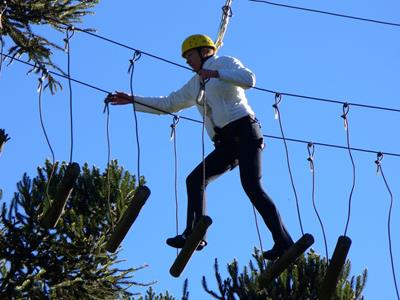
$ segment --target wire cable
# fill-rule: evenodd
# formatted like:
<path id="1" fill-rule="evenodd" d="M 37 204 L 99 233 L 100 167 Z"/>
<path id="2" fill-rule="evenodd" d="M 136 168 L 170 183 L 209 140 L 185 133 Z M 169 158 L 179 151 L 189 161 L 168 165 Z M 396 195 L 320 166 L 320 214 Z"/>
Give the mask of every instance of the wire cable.
<path id="1" fill-rule="evenodd" d="M 400 300 L 399 291 L 397 284 L 393 254 L 392 249 L 391 227 L 391 218 L 393 203 L 393 195 L 390 188 L 383 171 L 381 162 L 383 158 L 383 154 L 378 152 L 377 156 L 377 160 L 376 158 L 375 163 L 377 166 L 377 173 L 381 173 L 383 179 L 386 187 L 390 196 L 390 205 L 388 215 L 387 229 L 388 233 L 389 250 L 391 263 L 392 274 L 395 288 L 397 296 L 397 299 Z"/>
<path id="2" fill-rule="evenodd" d="M 294 181 L 293 175 L 291 169 L 289 154 L 288 148 L 283 128 L 279 106 L 279 105 L 282 100 L 282 95 L 276 92 L 275 97 L 275 102 L 273 105 L 273 107 L 275 111 L 275 118 L 279 121 L 279 125 L 281 133 L 282 139 L 284 143 L 286 158 L 287 165 L 290 177 L 291 183 L 295 198 L 298 217 L 300 227 L 302 234 L 303 235 L 304 235 L 303 224 L 302 226 L 302 221 L 299 204 L 299 201 Z"/>
<path id="3" fill-rule="evenodd" d="M 350 220 L 351 214 L 352 197 L 354 190 L 356 182 L 356 169 L 355 164 L 350 145 L 350 138 L 348 117 L 347 116 L 349 112 L 349 106 L 346 102 L 343 106 L 343 115 L 341 116 L 344 120 L 344 126 L 346 133 L 346 138 L 348 153 L 351 161 L 352 167 L 352 185 L 349 197 L 348 204 L 348 211 L 346 224 L 344 234 L 344 236 L 346 236 Z"/>
<path id="4" fill-rule="evenodd" d="M 171 113 L 149 105 L 142 103 L 138 101 L 135 101 L 136 103 L 155 110 L 168 115 L 180 117 L 178 118 L 195 123 L 202 124 L 202 121 L 184 116 Z M 380 152 L 387 156 L 400 157 L 400 153 L 391 152 L 374 150 L 368 149 L 351 147 L 350 150 L 354 151 L 375 154 L 375 155 Z M 81 85 L 92 89 L 105 94 L 112 94 L 112 92 L 80 80 L 71 77 L 70 80 Z M 338 145 L 329 143 L 317 142 L 314 141 L 313 144 L 317 146 L 322 146 L 331 148 L 348 150 L 347 146 Z M 2 54 L 7 58 L 9 58 L 26 65 L 32 67 L 37 67 L 33 64 L 17 58 L 13 58 L 6 54 Z M 309 140 L 300 139 L 292 138 L 285 137 L 285 141 L 288 141 L 298 143 L 308 144 Z M 52 71 L 48 71 L 48 73 L 65 79 L 69 79 L 66 75 Z M 278 136 L 265 134 L 264 133 L 263 137 L 274 139 L 283 140 L 283 138 Z M 357 106 L 357 105 L 352 103 L 348 103 L 348 105 Z M 286 95 L 288 94 L 282 93 L 278 93 L 281 95 Z"/>
<path id="5" fill-rule="evenodd" d="M 350 102 L 348 102 L 332 99 L 317 97 L 285 92 L 279 92 L 272 90 L 264 88 L 257 87 L 253 87 L 253 89 L 273 94 L 277 94 L 278 93 L 283 96 L 288 96 L 300 99 L 305 100 L 317 101 L 327 103 L 338 104 L 342 105 L 346 104 L 350 105 L 354 107 L 358 107 L 362 108 L 380 110 L 400 113 L 400 109 L 378 106 L 369 105 L 365 104 Z"/>
<path id="6" fill-rule="evenodd" d="M 88 30 L 82 29 L 74 26 L 75 31 L 79 31 L 87 34 L 110 43 L 127 49 L 135 51 L 139 51 L 143 54 L 156 59 L 176 66 L 193 72 L 191 68 L 185 66 L 155 55 L 150 53 L 139 50 L 127 45 L 94 33 Z M 343 101 L 332 99 L 303 95 L 292 93 L 278 92 L 283 96 L 289 96 L 306 100 L 310 100 L 343 105 L 345 102 Z M 346 102 L 350 105 L 356 107 L 380 110 L 396 112 L 400 112 L 400 109 L 387 107 L 377 106 L 351 102 Z M 254 86 L 253 89 L 274 94 L 279 93 L 273 90 Z M 70 25 L 63 23 L 49 17 L 48 19 L 61 24 L 67 27 Z"/>
<path id="7" fill-rule="evenodd" d="M 273 2 L 269 1 L 259 0 L 248 0 L 251 2 L 257 2 L 271 5 L 276 6 L 293 9 L 310 12 L 339 17 L 345 18 L 362 21 L 370 22 L 385 25 L 400 27 L 400 23 L 395 23 L 366 18 L 354 16 L 347 15 L 336 13 L 319 10 L 301 7 L 283 4 Z"/>
<path id="8" fill-rule="evenodd" d="M 307 160 L 309 161 L 311 174 L 312 174 L 312 199 L 313 207 L 321 227 L 322 232 L 324 241 L 325 251 L 327 262 L 329 259 L 329 257 L 327 244 L 327 240 L 323 223 L 317 208 L 316 206 L 315 197 L 315 169 L 314 158 L 315 148 L 314 144 L 310 142 L 307 145 L 308 156 Z"/>
<path id="9" fill-rule="evenodd" d="M 133 99 L 132 103 L 135 125 L 136 140 L 137 148 L 137 167 L 138 185 L 141 185 L 140 166 L 140 160 L 141 156 L 140 145 L 139 136 L 138 121 L 136 107 L 135 102 Z M 139 60 L 141 56 L 141 52 L 137 51 L 135 51 L 133 55 L 132 59 L 130 59 L 130 65 L 128 71 L 129 74 L 130 72 L 130 88 L 131 94 L 134 100 L 133 85 L 133 77 L 135 66 L 135 62 Z"/>
<path id="10" fill-rule="evenodd" d="M 70 158 L 69 163 L 71 164 L 72 163 L 73 151 L 74 144 L 73 123 L 73 94 L 72 90 L 71 71 L 71 55 L 70 40 L 73 36 L 75 31 L 73 27 L 68 27 L 66 30 L 66 38 L 64 39 L 65 43 L 65 50 L 67 54 L 67 73 L 69 92 L 69 99 L 70 121 Z"/>

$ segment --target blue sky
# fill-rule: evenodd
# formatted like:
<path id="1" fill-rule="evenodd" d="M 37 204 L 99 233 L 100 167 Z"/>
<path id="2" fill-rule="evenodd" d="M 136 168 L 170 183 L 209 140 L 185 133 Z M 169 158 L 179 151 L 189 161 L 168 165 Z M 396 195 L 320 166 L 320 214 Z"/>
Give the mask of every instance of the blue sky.
<path id="1" fill-rule="evenodd" d="M 257 87 L 281 92 L 333 99 L 340 101 L 386 107 L 399 108 L 400 85 L 398 80 L 400 41 L 400 28 L 324 15 L 309 13 L 252 2 L 233 0 L 233 15 L 219 55 L 231 55 L 237 57 L 257 75 Z M 177 252 L 165 244 L 165 238 L 175 235 L 174 164 L 173 144 L 169 139 L 172 116 L 139 115 L 141 170 L 152 193 L 140 215 L 123 242 L 120 257 L 125 260 L 124 266 L 136 267 L 146 264 L 150 266 L 136 273 L 135 280 L 139 282 L 159 281 L 154 287 L 159 292 L 168 290 L 179 299 L 184 279 L 189 278 L 190 299 L 205 299 L 201 284 L 202 274 L 208 278 L 209 287 L 214 288 L 213 263 L 218 258 L 221 272 L 226 275 L 225 266 L 236 257 L 241 267 L 248 264 L 254 247 L 259 245 L 252 207 L 241 187 L 237 169 L 211 183 L 208 189 L 208 212 L 214 221 L 208 232 L 209 246 L 194 255 L 180 278 L 173 278 L 168 273 Z M 141 50 L 181 64 L 180 46 L 183 39 L 193 33 L 204 33 L 216 38 L 224 1 L 135 1 L 121 0 L 117 2 L 103 1 L 94 9 L 95 15 L 86 17 L 81 27 L 96 28 L 97 33 Z M 356 177 L 348 235 L 353 241 L 348 257 L 352 263 L 352 274 L 358 275 L 367 267 L 369 275 L 365 292 L 366 299 L 380 299 L 383 291 L 387 300 L 396 298 L 390 263 L 387 230 L 390 197 L 381 175 L 376 173 L 376 154 L 353 151 Z M 37 168 L 50 154 L 39 124 L 37 82 L 36 74 L 26 75 L 28 66 L 15 62 L 2 70 L 0 80 L 1 97 L 0 128 L 5 128 L 11 137 L 0 159 L 0 184 L 5 202 L 11 198 L 23 173 L 34 176 Z M 326 231 L 329 255 L 333 252 L 338 237 L 344 233 L 353 174 L 349 153 L 345 150 L 316 145 L 315 150 L 315 200 Z M 127 72 L 133 52 L 76 31 L 71 41 L 71 76 L 108 91 L 120 90 L 129 91 L 129 76 Z M 284 96 L 280 105 L 281 118 L 287 138 L 346 146 L 346 132 L 343 125 L 342 105 Z M 74 114 L 74 161 L 104 168 L 107 164 L 106 119 L 102 111 L 105 94 L 78 84 L 73 84 Z M 350 143 L 352 147 L 400 154 L 400 145 L 395 128 L 399 127 L 399 113 L 351 106 L 348 114 Z M 278 139 L 266 138 L 263 167 L 265 188 L 276 203 L 289 230 L 296 240 L 301 236 L 294 195 L 290 181 L 283 142 Z M 299 200 L 304 231 L 313 234 L 316 241 L 312 248 L 321 255 L 325 255 L 322 233 L 312 205 L 312 181 L 306 144 L 288 142 L 290 161 Z M 187 70 L 144 55 L 136 64 L 133 84 L 135 93 L 141 95 L 165 95 L 183 85 L 193 75 Z M 201 160 L 201 125 L 181 119 L 177 127 L 179 208 L 179 231 L 183 230 L 186 212 L 185 177 Z M 69 125 L 67 81 L 61 79 L 65 89 L 52 97 L 47 91 L 42 97 L 45 123 L 57 160 L 69 160 Z M 110 128 L 112 157 L 134 174 L 137 169 L 137 152 L 132 107 L 111 107 Z M 281 3 L 398 23 L 399 1 L 289 1 Z M 400 157 L 384 155 L 382 166 L 394 199 L 391 222 L 392 240 L 395 268 L 399 269 L 400 242 L 399 237 L 400 219 L 398 174 L 400 166 Z M 263 134 L 280 137 L 279 123 L 274 117 L 274 95 L 254 89 L 247 92 L 249 100 L 262 124 Z M 259 217 L 260 227 L 264 249 L 272 246 L 271 236 Z M 40 32 L 63 44 L 64 35 L 39 27 Z M 66 53 L 54 51 L 54 59 L 59 66 L 66 68 Z M 201 119 L 194 107 L 180 113 L 190 118 Z M 208 139 L 205 146 L 208 153 L 213 149 Z M 131 291 L 144 292 L 143 288 L 135 287 Z"/>

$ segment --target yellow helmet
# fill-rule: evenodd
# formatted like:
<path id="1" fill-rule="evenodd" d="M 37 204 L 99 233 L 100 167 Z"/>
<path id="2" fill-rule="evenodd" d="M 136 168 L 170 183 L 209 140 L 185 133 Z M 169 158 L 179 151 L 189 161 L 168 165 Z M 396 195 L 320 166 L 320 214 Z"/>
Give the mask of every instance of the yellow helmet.
<path id="1" fill-rule="evenodd" d="M 195 34 L 188 37 L 183 41 L 182 46 L 182 57 L 189 50 L 201 47 L 208 47 L 213 49 L 216 50 L 216 47 L 213 41 L 209 36 L 201 34 Z"/>

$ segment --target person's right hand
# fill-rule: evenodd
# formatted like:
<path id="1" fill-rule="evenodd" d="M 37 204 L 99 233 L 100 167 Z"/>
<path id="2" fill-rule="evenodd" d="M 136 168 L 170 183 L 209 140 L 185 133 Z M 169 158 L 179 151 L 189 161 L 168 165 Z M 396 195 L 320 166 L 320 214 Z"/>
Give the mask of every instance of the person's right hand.
<path id="1" fill-rule="evenodd" d="M 113 105 L 121 105 L 130 104 L 134 102 L 134 97 L 126 93 L 117 91 L 117 92 L 108 95 L 105 100 L 106 103 L 110 103 Z"/>

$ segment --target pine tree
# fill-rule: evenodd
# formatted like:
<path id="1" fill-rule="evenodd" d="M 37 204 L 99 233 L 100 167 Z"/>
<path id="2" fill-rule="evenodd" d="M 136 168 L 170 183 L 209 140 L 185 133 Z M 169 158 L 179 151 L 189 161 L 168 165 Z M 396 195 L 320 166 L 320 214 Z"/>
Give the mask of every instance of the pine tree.
<path id="1" fill-rule="evenodd" d="M 253 256 L 256 262 L 256 266 L 251 260 L 249 266 L 244 268 L 243 272 L 239 273 L 238 262 L 235 260 L 227 266 L 229 277 L 223 280 L 219 271 L 218 262 L 216 258 L 214 266 L 216 279 L 218 287 L 218 292 L 213 291 L 208 288 L 206 278 L 203 276 L 203 287 L 207 293 L 216 299 L 225 300 L 243 299 L 250 300 L 318 300 L 319 289 L 322 284 L 327 268 L 327 261 L 311 250 L 307 254 L 302 256 L 277 278 L 268 283 L 266 287 L 260 286 L 259 278 L 261 273 L 272 264 L 270 262 L 265 266 L 259 250 L 255 249 Z M 355 278 L 353 275 L 349 280 L 350 268 L 350 261 L 348 260 L 345 264 L 340 276 L 333 300 L 363 300 L 362 291 L 365 286 L 367 275 L 366 270 Z"/>
<path id="2" fill-rule="evenodd" d="M 118 252 L 112 254 L 105 252 L 105 245 L 113 226 L 123 213 L 134 193 L 137 180 L 114 161 L 109 166 L 109 176 L 95 167 L 90 169 L 88 165 L 84 165 L 68 201 L 64 214 L 55 229 L 45 230 L 40 225 L 40 216 L 53 197 L 66 169 L 66 164 L 55 163 L 54 170 L 50 162 L 46 162 L 45 167 L 38 167 L 38 175 L 32 180 L 25 174 L 21 182 L 17 183 L 17 190 L 8 206 L 3 202 L 0 219 L 0 299 L 128 299 L 131 295 L 126 288 L 143 285 L 132 280 L 135 269 L 121 270 L 115 267 Z M 145 298 L 171 300 L 168 295 L 164 298 Z"/>
<path id="3" fill-rule="evenodd" d="M 49 89 L 53 92 L 61 85 L 45 70 L 52 69 L 62 72 L 62 70 L 54 64 L 51 58 L 53 49 L 64 50 L 63 47 L 54 42 L 47 39 L 34 31 L 39 26 L 49 26 L 54 29 L 62 32 L 82 21 L 82 17 L 91 13 L 90 9 L 97 4 L 100 0 L 88 0 L 84 1 L 68 0 L 59 0 L 55 1 L 41 0 L 0 0 L 0 46 L 2 51 L 5 41 L 4 37 L 9 37 L 11 41 L 11 45 L 7 51 L 7 55 L 17 58 L 23 54 L 27 54 L 28 59 L 37 67 L 32 70 L 47 76 Z"/>

